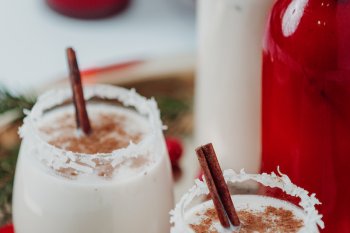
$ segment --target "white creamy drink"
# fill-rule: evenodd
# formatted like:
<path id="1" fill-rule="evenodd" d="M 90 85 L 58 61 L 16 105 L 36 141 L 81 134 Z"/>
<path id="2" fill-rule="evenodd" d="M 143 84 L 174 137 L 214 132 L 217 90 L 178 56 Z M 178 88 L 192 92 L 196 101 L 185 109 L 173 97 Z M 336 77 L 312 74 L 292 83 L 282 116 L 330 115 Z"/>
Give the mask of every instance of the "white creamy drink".
<path id="1" fill-rule="evenodd" d="M 88 137 L 76 130 L 74 109 L 71 104 L 54 108 L 72 97 L 69 89 L 52 91 L 42 96 L 27 117 L 21 130 L 23 140 L 16 170 L 13 201 L 13 219 L 16 233 L 119 233 L 123 232 L 134 233 L 160 233 L 169 232 L 170 226 L 167 213 L 172 208 L 173 202 L 171 169 L 164 141 L 159 113 L 154 100 L 148 100 L 132 91 L 110 86 L 98 85 L 85 88 L 85 99 L 94 99 L 86 103 L 91 123 L 92 132 Z M 120 100 L 121 105 L 95 99 Z"/>
<path id="2" fill-rule="evenodd" d="M 196 144 L 201 144 L 212 141 L 216 146 L 220 161 L 224 169 L 231 168 L 238 170 L 245 168 L 248 172 L 255 173 L 259 172 L 260 165 L 261 143 L 261 88 L 262 42 L 263 34 L 269 11 L 273 4 L 273 0 L 199 0 L 198 5 L 198 41 L 199 47 L 196 86 L 195 119 L 195 134 Z"/>
<path id="3" fill-rule="evenodd" d="M 203 182 L 197 181 L 195 186 L 187 193 L 183 197 L 171 213 L 173 226 L 171 233 L 201 233 L 205 232 L 216 233 L 296 233 L 319 233 L 317 225 L 323 228 L 324 226 L 320 216 L 314 206 L 319 203 L 314 195 L 309 196 L 307 192 L 291 183 L 288 177 L 284 175 L 280 176 L 265 174 L 247 174 L 243 172 L 238 174 L 230 170 L 226 170 L 224 175 L 226 181 L 229 186 L 235 183 L 253 180 L 270 187 L 280 188 L 289 195 L 300 197 L 300 207 L 293 204 L 276 198 L 259 195 L 245 194 L 231 194 L 232 199 L 240 221 L 240 227 L 223 228 L 220 222 L 212 200 L 206 201 L 202 201 L 204 196 L 208 194 L 208 188 Z"/>
<path id="4" fill-rule="evenodd" d="M 224 232 L 229 233 L 235 232 L 244 233 L 260 232 L 261 233 L 287 233 L 308 232 L 304 224 L 305 214 L 300 208 L 287 202 L 279 200 L 274 198 L 257 195 L 233 195 L 232 198 L 235 204 L 236 210 L 241 222 L 240 228 L 224 229 L 220 223 L 214 207 L 212 201 L 205 202 L 200 205 L 193 208 L 187 212 L 185 218 L 193 233 L 209 232 L 214 233 Z"/>

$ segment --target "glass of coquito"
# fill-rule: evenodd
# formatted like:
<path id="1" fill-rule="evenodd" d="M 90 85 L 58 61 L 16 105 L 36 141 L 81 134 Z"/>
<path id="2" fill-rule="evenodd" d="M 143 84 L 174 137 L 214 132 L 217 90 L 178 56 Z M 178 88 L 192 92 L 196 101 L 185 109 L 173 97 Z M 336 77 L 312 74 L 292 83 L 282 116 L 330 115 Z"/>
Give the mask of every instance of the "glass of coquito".
<path id="1" fill-rule="evenodd" d="M 230 169 L 222 172 L 211 143 L 200 147 L 196 150 L 204 175 L 205 183 L 197 179 L 195 185 L 183 196 L 176 206 L 171 212 L 171 220 L 172 226 L 171 233 L 202 233 L 206 232 L 215 233 L 312 233 L 319 233 L 319 228 L 324 228 L 324 224 L 322 221 L 322 216 L 318 214 L 315 205 L 320 204 L 314 194 L 309 195 L 307 191 L 293 184 L 287 176 L 283 174 L 246 174 L 243 169 L 239 174 Z M 262 185 L 283 190 L 285 194 L 299 199 L 300 203 L 296 205 L 284 200 L 261 195 L 253 194 L 252 190 L 242 190 L 236 185 L 243 182 L 256 182 Z"/>
<path id="2" fill-rule="evenodd" d="M 106 85 L 94 85 L 83 88 L 86 104 L 86 112 L 89 117 L 90 132 L 86 133 L 81 118 L 82 110 L 74 111 L 82 107 L 78 102 L 72 102 L 72 93 L 70 89 L 51 90 L 39 97 L 37 102 L 25 119 L 19 133 L 23 139 L 16 169 L 13 200 L 13 218 L 16 233 L 123 233 L 160 233 L 169 232 L 170 228 L 168 213 L 173 206 L 173 195 L 171 169 L 162 131 L 162 124 L 156 102 L 152 99 L 146 99 L 134 91 Z M 73 92 L 73 98 L 79 97 L 79 92 Z"/>

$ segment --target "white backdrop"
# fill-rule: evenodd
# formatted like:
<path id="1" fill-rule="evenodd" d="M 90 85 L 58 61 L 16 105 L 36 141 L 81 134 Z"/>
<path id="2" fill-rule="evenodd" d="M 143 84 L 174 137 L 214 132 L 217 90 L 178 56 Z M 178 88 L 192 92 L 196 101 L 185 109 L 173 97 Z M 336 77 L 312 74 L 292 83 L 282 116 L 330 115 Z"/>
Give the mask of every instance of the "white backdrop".
<path id="1" fill-rule="evenodd" d="M 177 0 L 134 0 L 130 8 L 122 14 L 112 18 L 96 21 L 86 21 L 73 19 L 62 16 L 54 12 L 46 6 L 44 0 L 2 0 L 0 4 L 0 84 L 20 91 L 32 88 L 61 77 L 67 73 L 65 50 L 66 46 L 73 46 L 77 51 L 79 63 L 82 69 L 92 66 L 104 65 L 131 59 L 144 59 L 182 53 L 193 53 L 195 49 L 195 20 L 194 11 L 181 5 Z"/>

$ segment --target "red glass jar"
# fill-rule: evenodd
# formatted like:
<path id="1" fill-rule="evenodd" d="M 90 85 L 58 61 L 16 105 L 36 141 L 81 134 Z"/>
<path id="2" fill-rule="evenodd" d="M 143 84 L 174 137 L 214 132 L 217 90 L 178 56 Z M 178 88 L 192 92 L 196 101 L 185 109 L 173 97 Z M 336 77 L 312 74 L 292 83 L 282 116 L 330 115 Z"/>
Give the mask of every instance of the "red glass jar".
<path id="1" fill-rule="evenodd" d="M 121 11 L 127 7 L 130 1 L 131 0 L 47 0 L 48 5 L 53 9 L 58 12 L 71 17 L 88 19 L 101 18 L 107 17 L 117 13 Z"/>
<path id="2" fill-rule="evenodd" d="M 323 232 L 333 232 L 350 233 L 350 161 L 350 0 L 277 0 L 272 10 L 264 40 L 263 56 L 262 137 L 262 171 L 266 172 L 275 171 L 278 164 L 284 173 L 288 174 L 293 181 L 316 195 L 323 204 L 319 208 L 324 217 L 326 228 Z"/>

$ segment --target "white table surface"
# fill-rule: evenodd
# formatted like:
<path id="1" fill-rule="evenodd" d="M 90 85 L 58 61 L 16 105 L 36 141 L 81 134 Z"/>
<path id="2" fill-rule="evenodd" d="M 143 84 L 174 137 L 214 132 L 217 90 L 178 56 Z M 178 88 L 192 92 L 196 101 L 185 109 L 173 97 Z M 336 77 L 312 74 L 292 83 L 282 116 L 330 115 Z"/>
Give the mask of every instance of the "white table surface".
<path id="1" fill-rule="evenodd" d="M 0 8 L 0 84 L 20 91 L 37 87 L 61 77 L 67 73 L 65 50 L 66 46 L 72 46 L 77 50 L 79 62 L 81 69 L 114 63 L 131 59 L 146 59 L 154 57 L 159 57 L 182 53 L 195 53 L 195 22 L 194 10 L 187 8 L 177 0 L 134 0 L 130 8 L 120 15 L 103 20 L 87 21 L 73 19 L 59 15 L 47 7 L 44 0 L 1 0 Z"/>

